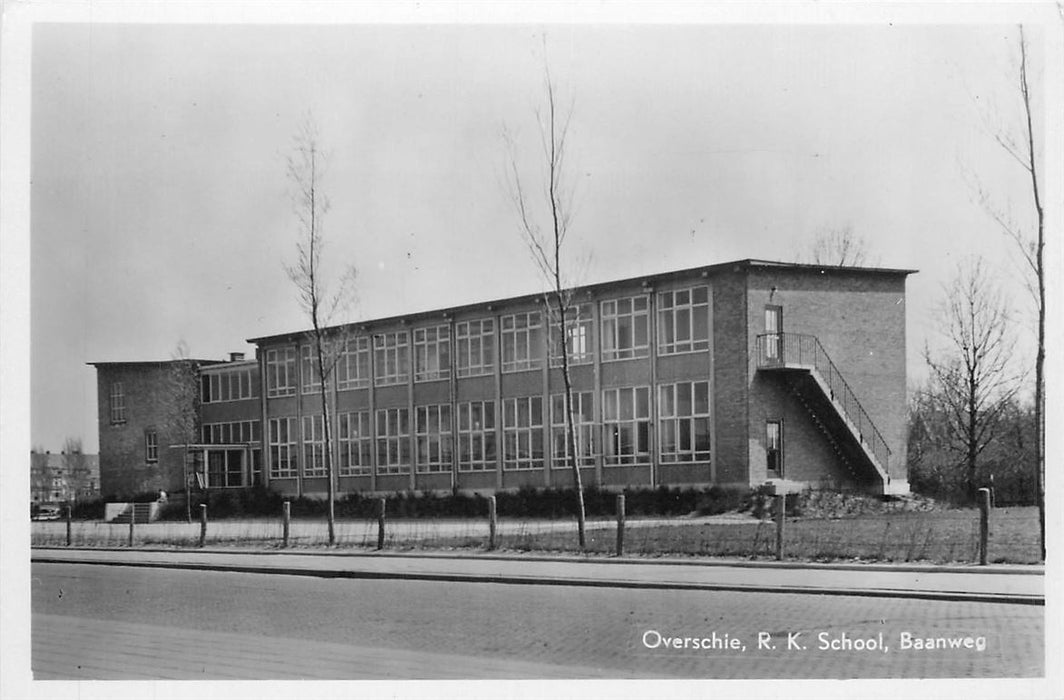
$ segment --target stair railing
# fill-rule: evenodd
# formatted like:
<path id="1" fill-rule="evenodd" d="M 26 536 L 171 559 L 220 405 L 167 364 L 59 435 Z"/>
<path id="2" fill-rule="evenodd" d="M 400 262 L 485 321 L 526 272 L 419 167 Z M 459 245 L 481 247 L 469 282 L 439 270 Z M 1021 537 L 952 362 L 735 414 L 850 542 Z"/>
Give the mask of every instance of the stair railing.
<path id="1" fill-rule="evenodd" d="M 881 434 L 816 336 L 805 334 L 783 333 L 768 333 L 757 336 L 758 368 L 804 367 L 816 371 L 828 389 L 830 399 L 840 408 L 842 413 L 856 428 L 858 437 L 870 450 L 885 471 L 889 472 L 888 465 L 891 452 Z"/>

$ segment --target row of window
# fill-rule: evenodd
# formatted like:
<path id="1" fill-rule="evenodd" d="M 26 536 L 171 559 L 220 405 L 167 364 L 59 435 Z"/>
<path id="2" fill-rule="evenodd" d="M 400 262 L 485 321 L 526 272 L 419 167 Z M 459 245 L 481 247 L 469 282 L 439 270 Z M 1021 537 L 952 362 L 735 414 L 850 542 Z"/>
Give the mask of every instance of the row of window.
<path id="1" fill-rule="evenodd" d="M 372 361 L 375 385 L 382 386 L 407 383 L 412 370 L 415 382 L 450 378 L 452 360 L 458 377 L 489 375 L 495 369 L 495 319 L 456 322 L 452 339 L 451 326 L 443 325 L 413 329 L 412 338 L 405 330 L 349 339 L 323 357 L 326 368 L 335 364 L 339 390 L 369 386 Z M 688 289 L 658 293 L 658 353 L 671 354 L 709 349 L 709 293 L 707 285 Z M 550 365 L 560 367 L 563 356 L 562 341 L 554 332 L 556 309 L 548 307 L 546 323 L 540 310 L 500 317 L 500 367 L 503 372 L 534 370 L 543 367 L 542 348 L 546 332 Z M 649 296 L 644 295 L 601 302 L 600 338 L 603 361 L 641 358 L 649 355 Z M 320 388 L 319 361 L 313 346 L 301 346 L 299 353 L 292 347 L 266 350 L 268 396 L 275 397 L 314 392 Z M 592 306 L 587 302 L 566 309 L 564 341 L 570 364 L 584 364 L 593 361 L 591 340 Z"/>
<path id="2" fill-rule="evenodd" d="M 417 406 L 412 413 L 405 407 L 341 413 L 337 417 L 337 475 L 358 476 L 371 474 L 375 449 L 378 474 L 408 474 L 413 463 L 418 473 L 449 472 L 456 450 L 459 472 L 495 471 L 497 458 L 496 419 L 501 418 L 503 468 L 508 471 L 542 469 L 545 461 L 543 397 L 502 398 L 498 416 L 494 400 L 457 403 L 453 417 L 451 404 Z M 575 436 L 571 445 L 566 430 L 565 394 L 552 395 L 549 408 L 551 457 L 554 468 L 566 468 L 574 451 L 580 465 L 590 466 L 599 452 L 609 466 L 649 463 L 650 455 L 650 387 L 634 387 L 603 390 L 601 445 L 596 445 L 592 392 L 574 392 L 571 410 Z M 673 384 L 659 387 L 658 447 L 661 461 L 672 463 L 710 460 L 710 417 L 708 381 Z M 302 436 L 302 476 L 325 476 L 324 455 L 325 438 L 321 414 L 299 418 L 291 417 L 269 419 L 270 478 L 294 478 L 299 472 L 299 430 Z"/>
<path id="3" fill-rule="evenodd" d="M 240 369 L 209 373 L 201 375 L 201 402 L 206 403 L 224 402 L 257 398 L 259 394 L 257 371 L 257 366 L 247 366 Z"/>

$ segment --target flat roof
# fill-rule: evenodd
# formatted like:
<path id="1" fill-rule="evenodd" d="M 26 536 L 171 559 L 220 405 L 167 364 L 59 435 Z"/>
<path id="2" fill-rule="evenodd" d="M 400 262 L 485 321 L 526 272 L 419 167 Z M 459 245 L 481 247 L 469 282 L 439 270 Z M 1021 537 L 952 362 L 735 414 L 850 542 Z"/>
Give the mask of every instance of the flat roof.
<path id="1" fill-rule="evenodd" d="M 647 284 L 689 277 L 698 274 L 706 276 L 719 273 L 755 268 L 785 268 L 820 273 L 855 273 L 890 276 L 915 274 L 918 270 L 871 267 L 825 265 L 805 263 L 794 263 L 755 259 L 744 259 L 734 261 L 701 266 L 577 286 L 569 289 L 575 292 L 591 292 L 635 284 Z M 540 291 L 535 293 L 456 306 L 433 309 L 392 316 L 346 323 L 327 327 L 323 331 L 332 332 L 344 328 L 391 324 L 405 320 L 414 320 L 453 315 L 473 310 L 541 300 L 548 291 Z M 309 331 L 305 330 L 295 331 L 247 339 L 248 344 L 259 344 L 303 338 Z"/>

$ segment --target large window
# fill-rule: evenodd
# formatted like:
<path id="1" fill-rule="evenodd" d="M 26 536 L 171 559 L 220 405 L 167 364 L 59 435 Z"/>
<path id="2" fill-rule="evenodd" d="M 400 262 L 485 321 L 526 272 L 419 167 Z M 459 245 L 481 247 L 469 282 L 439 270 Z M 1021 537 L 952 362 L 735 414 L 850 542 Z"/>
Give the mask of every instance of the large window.
<path id="1" fill-rule="evenodd" d="M 416 410 L 415 430 L 417 447 L 417 472 L 449 472 L 451 468 L 452 450 L 451 408 L 449 404 L 418 406 Z"/>
<path id="2" fill-rule="evenodd" d="M 503 399 L 503 465 L 506 470 L 536 469 L 543 467 L 543 430 L 542 397 L 535 396 L 518 398 Z"/>
<path id="3" fill-rule="evenodd" d="M 648 356 L 648 300 L 645 295 L 628 298 L 601 302 L 602 358 L 605 360 L 627 359 Z"/>
<path id="4" fill-rule="evenodd" d="M 233 401 L 254 398 L 258 396 L 258 390 L 256 378 L 258 368 L 250 367 L 219 372 L 206 373 L 201 376 L 201 400 L 205 403 L 211 403 Z"/>
<path id="5" fill-rule="evenodd" d="M 710 426 L 709 381 L 698 381 L 659 386 L 659 454 L 662 462 L 678 462 L 705 461 L 710 459 Z"/>
<path id="6" fill-rule="evenodd" d="M 536 369 L 542 367 L 542 314 L 536 311 L 505 316 L 501 317 L 502 371 L 509 372 Z"/>
<path id="7" fill-rule="evenodd" d="M 294 346 L 285 348 L 267 350 L 266 357 L 267 379 L 267 397 L 290 396 L 296 394 L 296 354 Z"/>
<path id="8" fill-rule="evenodd" d="M 649 388 L 645 387 L 609 389 L 603 391 L 603 411 L 605 464 L 610 465 L 642 464 L 649 462 L 650 444 Z"/>
<path id="9" fill-rule="evenodd" d="M 587 303 L 572 306 L 566 309 L 565 332 L 566 349 L 569 354 L 569 365 L 589 363 L 593 361 L 592 331 L 593 319 L 592 304 Z M 551 307 L 551 312 L 548 317 L 549 326 L 551 366 L 559 368 L 562 364 L 562 348 L 558 326 L 558 317 L 557 310 Z"/>
<path id="10" fill-rule="evenodd" d="M 302 421 L 303 429 L 303 449 L 304 453 L 303 468 L 303 476 L 308 477 L 322 477 L 327 475 L 325 464 L 325 442 L 323 418 L 321 414 L 304 416 Z"/>
<path id="11" fill-rule="evenodd" d="M 658 347 L 660 353 L 665 354 L 707 350 L 709 346 L 709 306 L 707 285 L 692 288 L 658 293 Z"/>
<path id="12" fill-rule="evenodd" d="M 378 409 L 376 413 L 376 440 L 378 463 L 378 474 L 398 474 L 409 473 L 410 461 L 410 437 L 409 410 L 404 407 L 394 409 Z"/>
<path id="13" fill-rule="evenodd" d="M 576 451 L 581 466 L 589 466 L 594 464 L 594 427 L 593 396 L 591 392 L 573 392 L 573 423 L 575 430 Z M 556 394 L 551 396 L 551 418 L 552 464 L 553 468 L 566 468 L 570 466 L 569 458 L 570 454 L 566 428 L 565 394 Z"/>
<path id="14" fill-rule="evenodd" d="M 208 486 L 212 488 L 237 487 L 244 487 L 244 450 L 230 450 L 212 450 L 207 453 L 208 475 Z"/>
<path id="15" fill-rule="evenodd" d="M 339 390 L 346 390 L 368 386 L 370 378 L 370 342 L 368 337 L 363 336 L 346 339 L 340 351 L 337 363 L 337 378 Z"/>
<path id="16" fill-rule="evenodd" d="M 313 345 L 305 345 L 300 347 L 301 362 L 300 363 L 302 394 L 320 392 L 321 386 L 320 376 L 318 370 L 318 361 L 317 354 Z"/>
<path id="17" fill-rule="evenodd" d="M 493 401 L 460 402 L 457 406 L 458 420 L 459 454 L 459 471 L 494 471 L 496 467 L 495 408 Z"/>
<path id="18" fill-rule="evenodd" d="M 153 428 L 148 428 L 145 432 L 145 454 L 147 462 L 158 462 L 158 442 L 157 431 Z"/>
<path id="19" fill-rule="evenodd" d="M 378 386 L 406 383 L 409 378 L 409 355 L 408 335 L 406 331 L 380 334 L 374 336 L 375 381 Z"/>
<path id="20" fill-rule="evenodd" d="M 293 478 L 297 476 L 298 461 L 297 456 L 297 419 L 293 417 L 269 419 L 269 444 L 271 460 L 270 479 Z"/>
<path id="21" fill-rule="evenodd" d="M 460 322 L 455 325 L 456 351 L 457 376 L 472 376 L 490 374 L 494 368 L 494 319 L 483 319 L 481 320 Z"/>
<path id="22" fill-rule="evenodd" d="M 419 328 L 414 330 L 415 376 L 415 381 L 422 381 L 444 379 L 450 377 L 450 326 L 442 325 L 428 328 Z"/>
<path id="23" fill-rule="evenodd" d="M 349 476 L 370 475 L 372 467 L 372 457 L 371 453 L 373 436 L 370 423 L 370 412 L 359 412 L 339 413 L 338 418 L 339 448 L 338 461 L 339 465 L 338 472 L 339 476 Z"/>
<path id="24" fill-rule="evenodd" d="M 203 424 L 202 428 L 203 442 L 207 444 L 232 444 L 255 443 L 260 442 L 260 421 L 255 420 L 251 421 L 241 421 L 222 423 L 211 423 Z"/>
<path id="25" fill-rule="evenodd" d="M 109 405 L 110 409 L 110 420 L 111 424 L 120 424 L 126 422 L 126 415 L 124 395 L 124 388 L 122 382 L 113 382 L 111 388 Z"/>

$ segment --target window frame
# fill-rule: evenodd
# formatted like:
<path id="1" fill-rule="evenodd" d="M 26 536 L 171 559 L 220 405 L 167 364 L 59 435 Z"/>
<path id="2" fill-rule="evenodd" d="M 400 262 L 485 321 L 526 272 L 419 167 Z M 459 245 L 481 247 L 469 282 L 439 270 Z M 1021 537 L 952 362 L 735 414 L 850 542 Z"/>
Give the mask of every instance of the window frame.
<path id="1" fill-rule="evenodd" d="M 302 452 L 302 474 L 304 478 L 322 478 L 328 475 L 325 462 L 325 428 L 322 414 L 308 414 L 302 416 L 301 424 Z"/>
<path id="2" fill-rule="evenodd" d="M 500 318 L 500 364 L 502 372 L 509 373 L 538 370 L 543 367 L 543 313 L 537 309 L 505 315 Z"/>
<path id="3" fill-rule="evenodd" d="M 309 345 L 305 344 L 300 346 L 300 380 L 301 392 L 303 395 L 320 393 L 321 389 L 321 382 L 316 370 L 317 359 L 313 342 Z"/>
<path id="4" fill-rule="evenodd" d="M 374 385 L 378 387 L 400 385 L 407 383 L 410 378 L 410 358 L 409 333 L 404 330 L 373 334 L 374 372 Z M 388 371 L 388 360 L 393 362 L 393 371 Z"/>
<path id="5" fill-rule="evenodd" d="M 569 366 L 588 364 L 594 362 L 594 311 L 592 302 L 584 302 L 570 305 L 566 310 L 565 344 L 567 349 L 576 344 L 574 336 L 579 336 L 583 350 L 579 352 L 569 349 Z M 558 324 L 554 318 L 558 312 L 552 309 L 548 316 L 548 339 L 551 368 L 558 368 L 562 366 L 562 355 L 559 351 L 561 347 L 558 341 Z M 583 331 L 578 334 L 573 331 Z"/>
<path id="6" fill-rule="evenodd" d="M 502 445 L 503 471 L 529 471 L 542 469 L 545 463 L 545 456 L 543 432 L 543 414 L 542 395 L 502 398 L 502 424 L 503 438 Z M 538 423 L 535 419 L 538 412 Z"/>
<path id="7" fill-rule="evenodd" d="M 336 369 L 337 375 L 337 391 L 343 391 L 369 387 L 371 381 L 372 369 L 372 339 L 364 334 L 344 339 L 339 352 Z"/>
<path id="8" fill-rule="evenodd" d="M 708 285 L 697 285 L 693 286 L 658 292 L 657 317 L 658 322 L 657 347 L 659 355 L 670 355 L 708 351 L 711 337 L 710 322 L 710 290 Z M 686 340 L 679 340 L 679 330 L 681 326 L 686 326 Z M 704 300 L 696 302 L 695 297 L 698 292 L 704 292 Z M 699 329 L 695 320 L 700 317 L 704 321 L 703 328 Z M 696 330 L 705 330 L 705 337 L 696 337 Z M 677 301 L 680 296 L 686 296 L 686 301 Z"/>
<path id="9" fill-rule="evenodd" d="M 368 476 L 372 474 L 373 463 L 374 435 L 370 412 L 367 410 L 338 413 L 338 467 L 337 472 L 338 476 Z M 358 431 L 352 432 L 353 424 Z M 357 457 L 357 462 L 351 458 Z"/>
<path id="10" fill-rule="evenodd" d="M 711 461 L 712 455 L 712 401 L 711 386 L 708 380 L 702 381 L 689 381 L 658 385 L 658 429 L 657 444 L 659 461 L 664 464 L 682 464 Z M 681 413 L 680 392 L 683 386 L 689 387 L 688 412 Z M 705 449 L 698 449 L 696 425 L 704 421 Z M 699 389 L 703 384 L 705 391 L 705 411 L 699 411 Z M 685 425 L 688 448 L 683 447 Z M 667 446 L 675 446 L 674 450 L 666 451 Z M 671 394 L 667 400 L 665 391 Z M 666 439 L 667 433 L 670 439 Z"/>
<path id="11" fill-rule="evenodd" d="M 412 460 L 410 452 L 410 422 L 409 409 L 405 407 L 399 408 L 376 408 L 376 430 L 375 434 L 377 455 L 377 475 L 401 475 L 410 473 Z"/>
<path id="12" fill-rule="evenodd" d="M 451 348 L 451 333 L 449 324 L 415 328 L 413 332 L 414 380 L 418 382 L 445 380 L 450 378 Z M 424 366 L 433 357 L 435 357 L 435 370 Z M 430 333 L 434 334 L 434 338 L 429 338 Z"/>
<path id="13" fill-rule="evenodd" d="M 266 349 L 267 398 L 275 398 L 295 396 L 298 390 L 298 379 L 297 354 L 295 346 L 288 346 L 281 348 Z M 284 383 L 279 383 L 283 375 Z"/>
<path id="14" fill-rule="evenodd" d="M 496 435 L 497 417 L 497 405 L 494 399 L 457 402 L 456 413 L 455 425 L 457 437 L 457 451 L 458 471 L 465 473 L 480 473 L 496 471 L 499 452 Z M 479 427 L 475 427 L 473 419 L 475 405 L 481 418 Z"/>
<path id="15" fill-rule="evenodd" d="M 268 428 L 268 445 L 270 453 L 269 479 L 278 479 L 297 478 L 299 474 L 299 461 L 297 432 L 300 428 L 297 418 L 293 416 L 270 418 Z M 282 422 L 285 427 L 283 436 L 280 429 Z M 286 465 L 283 470 L 278 465 L 282 463 Z"/>
<path id="16" fill-rule="evenodd" d="M 158 435 L 157 431 L 154 427 L 150 427 L 145 430 L 145 461 L 149 463 L 156 463 L 159 461 L 158 450 Z"/>
<path id="17" fill-rule="evenodd" d="M 631 296 L 614 298 L 600 301 L 600 353 L 602 362 L 644 358 L 649 356 L 650 344 L 650 328 L 649 321 L 650 303 L 648 293 Z M 628 344 L 621 346 L 621 319 L 629 319 L 630 335 Z M 642 344 L 637 341 L 641 324 L 643 339 Z M 619 309 L 622 304 L 626 304 L 629 308 L 623 311 Z M 637 303 L 641 303 L 643 308 L 637 309 Z"/>
<path id="18" fill-rule="evenodd" d="M 111 425 L 118 425 L 126 423 L 126 411 L 124 385 L 122 381 L 112 381 L 109 399 L 109 407 L 110 421 Z"/>
<path id="19" fill-rule="evenodd" d="M 457 378 L 489 375 L 495 372 L 495 337 L 496 329 L 495 319 L 491 317 L 481 318 L 455 322 L 455 361 Z M 473 363 L 474 355 L 477 361 Z M 477 330 L 473 331 L 475 325 Z"/>
<path id="20" fill-rule="evenodd" d="M 415 407 L 414 433 L 415 437 L 415 460 L 417 473 L 446 473 L 451 471 L 453 454 L 452 439 L 452 424 L 451 405 L 447 403 L 420 405 Z M 434 424 L 437 430 L 431 430 Z M 427 457 L 423 458 L 423 453 L 427 453 Z M 432 420 L 435 412 L 435 421 Z M 433 460 L 434 450 L 436 456 Z"/>
<path id="21" fill-rule="evenodd" d="M 650 404 L 651 399 L 650 386 L 614 387 L 602 390 L 603 464 L 608 467 L 619 466 L 646 465 L 651 463 L 653 444 Z M 625 428 L 631 430 L 633 450 L 621 451 L 623 432 Z M 631 418 L 624 418 L 626 411 L 623 398 L 630 391 Z M 645 415 L 640 415 L 640 392 L 645 392 Z M 610 394 L 614 394 L 615 398 L 613 402 L 616 415 L 611 417 L 611 407 Z M 639 449 L 641 440 L 645 440 L 645 449 Z"/>
<path id="22" fill-rule="evenodd" d="M 594 391 L 572 391 L 574 407 L 574 430 L 579 456 L 577 461 L 581 468 L 594 466 L 596 454 L 595 449 L 596 444 L 595 435 L 596 422 L 594 416 Z M 569 447 L 566 434 L 565 393 L 551 394 L 551 449 L 550 454 L 552 469 L 569 469 Z"/>

